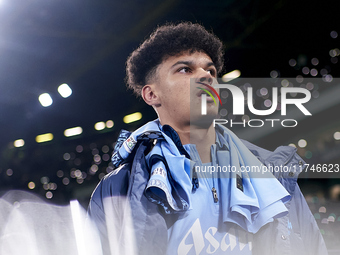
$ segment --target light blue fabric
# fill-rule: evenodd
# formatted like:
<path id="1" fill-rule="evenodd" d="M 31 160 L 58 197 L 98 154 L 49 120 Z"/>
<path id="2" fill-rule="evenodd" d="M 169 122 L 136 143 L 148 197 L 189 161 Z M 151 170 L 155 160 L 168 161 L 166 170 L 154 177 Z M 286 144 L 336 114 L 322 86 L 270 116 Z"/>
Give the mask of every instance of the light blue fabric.
<path id="1" fill-rule="evenodd" d="M 226 194 L 222 202 L 222 212 L 223 222 L 231 222 L 238 225 L 247 231 L 255 234 L 262 226 L 276 218 L 287 214 L 287 210 L 284 203 L 290 199 L 290 195 L 276 179 L 271 173 L 267 172 L 263 174 L 249 173 L 242 171 L 242 167 L 253 166 L 261 167 L 260 161 L 247 149 L 236 135 L 222 126 L 217 126 L 217 135 L 220 145 L 226 144 L 229 150 L 217 150 L 216 155 L 216 164 L 221 166 L 225 165 L 232 166 L 237 170 L 234 172 L 230 171 L 225 175 L 219 177 L 227 177 L 221 179 L 221 193 Z M 163 132 L 164 140 L 159 140 L 147 157 L 147 161 L 155 155 L 165 159 L 167 166 L 161 161 L 149 166 L 151 173 L 146 190 L 146 195 L 150 201 L 157 203 L 163 206 L 166 213 L 178 212 L 184 210 L 194 209 L 191 205 L 191 182 L 187 173 L 191 172 L 192 162 L 184 156 L 180 154 L 174 142 Z M 130 138 L 125 141 L 119 150 L 121 157 L 127 158 L 133 149 L 139 135 L 147 131 L 163 131 L 158 119 L 148 123 L 131 134 Z M 236 174 L 241 177 L 243 187 L 243 191 L 237 188 L 237 181 Z M 230 158 L 230 163 L 225 160 Z"/>
<path id="2" fill-rule="evenodd" d="M 221 150 L 216 152 L 217 164 L 221 166 L 225 165 L 229 165 L 229 161 L 225 160 L 230 158 L 230 165 L 236 167 L 236 172 L 230 172 L 232 178 L 222 178 L 221 192 L 226 194 L 229 193 L 230 200 L 223 201 L 222 205 L 223 219 L 224 222 L 232 222 L 247 230 L 252 233 L 256 233 L 262 226 L 276 218 L 286 215 L 288 211 L 284 204 L 285 202 L 289 201 L 291 197 L 284 187 L 280 183 L 270 172 L 246 172 L 241 170 L 242 166 L 244 170 L 248 166 L 254 169 L 262 169 L 263 165 L 248 149 L 234 133 L 222 126 L 218 126 L 217 131 L 223 135 L 218 137 L 220 145 L 227 144 L 230 150 Z M 242 176 L 243 192 L 237 188 L 237 183 L 236 173 Z"/>
<path id="3" fill-rule="evenodd" d="M 168 167 L 161 161 L 159 161 L 155 164 L 148 166 L 151 170 L 151 175 L 147 185 L 145 193 L 149 200 L 161 204 L 165 210 L 166 213 L 177 212 L 184 210 L 190 209 L 191 202 L 190 198 L 191 188 L 191 180 L 184 170 L 190 168 L 190 160 L 184 156 L 179 154 L 179 153 L 172 141 L 168 142 L 163 140 L 157 142 L 152 151 L 146 158 L 148 162 L 152 156 L 157 155 L 166 160 Z M 162 196 L 158 197 L 160 193 Z M 174 193 L 178 193 L 175 196 Z"/>
<path id="4" fill-rule="evenodd" d="M 150 202 L 145 196 L 145 188 L 149 180 L 149 171 L 145 165 L 145 146 L 139 145 L 135 150 L 135 155 L 128 160 L 118 169 L 110 173 L 100 181 L 91 198 L 88 210 L 89 215 L 100 231 L 103 247 L 107 245 L 107 226 L 106 217 L 111 217 L 112 209 L 121 213 L 115 222 L 117 223 L 117 232 L 119 236 L 124 237 L 123 231 L 125 222 L 120 219 L 125 215 L 126 208 L 125 203 L 112 203 L 113 208 L 106 210 L 104 206 L 104 200 L 112 198 L 114 202 L 119 197 L 125 197 L 130 201 L 131 211 L 133 223 L 140 255 L 153 255 L 166 254 L 168 242 L 167 230 L 172 223 L 182 216 L 193 210 L 171 215 L 165 215 L 161 213 L 157 204 Z M 297 176 L 302 171 L 303 159 L 296 153 L 296 149 L 289 146 L 281 146 L 273 152 L 268 151 L 246 141 L 242 141 L 247 147 L 263 164 L 279 168 L 283 165 L 298 170 L 289 172 L 284 171 L 274 172 L 275 176 L 290 194 L 292 198 L 286 205 L 289 211 L 287 215 L 281 217 L 261 228 L 253 237 L 253 247 L 252 251 L 254 255 L 292 254 L 309 255 L 323 255 L 328 254 L 325 244 L 316 222 L 297 184 Z M 224 143 L 221 147 L 217 140 L 216 152 L 229 149 Z M 218 129 L 217 136 L 222 136 Z M 127 139 L 127 134 L 120 144 Z M 124 246 L 124 241 L 118 243 Z M 191 154 L 192 160 L 195 155 Z M 271 190 L 268 194 L 276 191 Z"/>

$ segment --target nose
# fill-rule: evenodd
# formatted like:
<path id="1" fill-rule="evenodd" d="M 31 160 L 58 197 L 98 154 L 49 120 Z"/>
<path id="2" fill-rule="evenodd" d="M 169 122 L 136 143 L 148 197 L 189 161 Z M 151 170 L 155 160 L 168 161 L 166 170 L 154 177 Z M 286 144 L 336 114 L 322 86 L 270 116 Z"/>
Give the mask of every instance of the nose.
<path id="1" fill-rule="evenodd" d="M 210 85 L 213 83 L 213 78 L 210 72 L 211 71 L 202 70 L 199 75 L 198 80 L 200 82 Z"/>

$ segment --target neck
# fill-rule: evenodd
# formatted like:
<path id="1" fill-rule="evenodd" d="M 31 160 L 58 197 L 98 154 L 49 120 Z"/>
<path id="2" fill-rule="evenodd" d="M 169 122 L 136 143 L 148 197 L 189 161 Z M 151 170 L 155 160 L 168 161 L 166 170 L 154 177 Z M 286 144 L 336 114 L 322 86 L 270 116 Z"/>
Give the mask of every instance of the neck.
<path id="1" fill-rule="evenodd" d="M 206 163 L 211 162 L 211 144 L 215 144 L 216 138 L 215 129 L 212 124 L 207 128 L 203 128 L 195 126 L 191 128 L 190 137 L 190 141 L 191 143 L 196 145 L 196 148 L 200 156 L 202 163 Z"/>
<path id="2" fill-rule="evenodd" d="M 170 123 L 163 123 L 161 120 L 161 124 L 164 125 L 166 124 L 171 126 L 178 134 L 183 145 L 184 144 L 195 144 L 198 152 L 200 156 L 202 163 L 206 163 L 211 162 L 211 145 L 215 143 L 216 139 L 215 129 L 212 124 L 207 127 L 203 127 L 195 125 L 189 124 L 191 123 L 186 124 Z"/>

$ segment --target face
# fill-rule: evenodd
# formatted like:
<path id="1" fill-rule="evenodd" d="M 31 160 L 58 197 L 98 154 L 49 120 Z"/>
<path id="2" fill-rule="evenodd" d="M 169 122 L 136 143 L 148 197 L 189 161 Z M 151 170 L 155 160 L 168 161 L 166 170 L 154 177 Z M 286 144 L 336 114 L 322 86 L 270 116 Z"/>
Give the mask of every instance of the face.
<path id="1" fill-rule="evenodd" d="M 163 61 L 158 67 L 156 73 L 156 77 L 153 83 L 148 85 L 152 91 L 154 97 L 151 103 L 146 102 L 154 107 L 157 112 L 162 124 L 168 124 L 174 127 L 178 127 L 184 125 L 189 125 L 196 121 L 211 122 L 216 117 L 218 110 L 218 105 L 216 106 L 212 98 L 207 95 L 207 115 L 201 116 L 201 103 L 203 90 L 198 88 L 202 88 L 212 92 L 208 87 L 216 82 L 216 69 L 210 57 L 206 54 L 202 52 L 195 52 L 191 54 L 187 53 L 177 56 L 172 56 Z M 145 98 L 143 93 L 144 101 Z"/>

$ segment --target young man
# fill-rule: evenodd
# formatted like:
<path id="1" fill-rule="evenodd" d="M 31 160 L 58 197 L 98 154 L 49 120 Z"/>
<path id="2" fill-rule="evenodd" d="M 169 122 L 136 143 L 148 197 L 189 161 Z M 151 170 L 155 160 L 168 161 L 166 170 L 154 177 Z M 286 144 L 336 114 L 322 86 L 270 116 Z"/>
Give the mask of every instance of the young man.
<path id="1" fill-rule="evenodd" d="M 275 177 L 267 173 L 262 176 L 249 175 L 239 170 L 243 167 L 270 165 L 274 166 L 287 165 L 298 166 L 304 163 L 292 147 L 280 147 L 273 153 L 241 141 L 229 130 L 222 126 L 213 126 L 213 119 L 218 115 L 218 108 L 208 94 L 214 92 L 213 84 L 223 67 L 223 53 L 221 41 L 198 24 L 182 23 L 176 25 L 167 25 L 160 27 L 137 49 L 132 53 L 127 62 L 127 79 L 129 87 L 157 112 L 158 119 L 145 125 L 133 133 L 121 131 L 112 159 L 116 170 L 104 177 L 93 193 L 89 207 L 89 214 L 97 226 L 101 237 L 104 254 L 271 254 L 328 254 L 315 221 L 296 183 L 298 173 L 276 173 Z M 223 166 L 235 169 L 224 174 L 197 170 L 212 167 L 218 168 Z M 207 115 L 201 116 L 202 97 L 206 97 Z"/>

